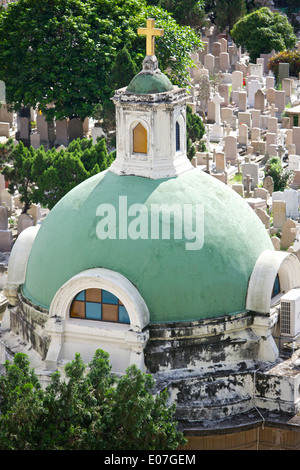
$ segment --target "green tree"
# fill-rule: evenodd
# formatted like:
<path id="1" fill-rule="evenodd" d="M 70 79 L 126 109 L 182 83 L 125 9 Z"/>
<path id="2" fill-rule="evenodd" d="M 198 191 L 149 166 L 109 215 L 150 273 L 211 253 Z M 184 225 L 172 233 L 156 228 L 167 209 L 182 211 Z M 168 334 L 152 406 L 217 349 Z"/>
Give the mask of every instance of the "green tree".
<path id="1" fill-rule="evenodd" d="M 124 87 L 128 85 L 132 79 L 139 71 L 138 67 L 125 46 L 124 48 L 118 52 L 115 60 L 110 71 L 107 73 L 106 80 L 107 86 L 112 90 L 116 90 Z M 102 121 L 102 128 L 107 133 L 115 129 L 115 105 L 110 98 L 105 99 L 95 107 L 93 114 L 94 118 Z"/>
<path id="2" fill-rule="evenodd" d="M 12 149 L 10 143 L 8 143 L 9 154 L 8 152 L 9 163 L 5 165 L 2 171 L 5 177 L 5 179 L 9 181 L 8 188 L 10 194 L 14 194 L 17 189 L 20 194 L 20 201 L 24 204 L 22 212 L 26 214 L 32 202 L 34 187 L 34 183 L 32 173 L 32 167 L 34 159 L 34 149 L 31 147 L 27 149 L 21 141 L 17 146 Z"/>
<path id="3" fill-rule="evenodd" d="M 75 359 L 65 366 L 66 379 L 62 379 L 60 372 L 52 373 L 50 384 L 46 387 L 42 388 L 37 376 L 30 366 L 26 355 L 19 353 L 15 355 L 13 363 L 6 361 L 4 375 L 0 376 L 0 450 L 6 450 L 173 450 L 186 441 L 177 429 L 177 424 L 174 420 L 175 405 L 167 406 L 167 391 L 154 394 L 154 380 L 151 375 L 144 374 L 135 366 L 130 366 L 122 377 L 118 377 L 111 373 L 108 354 L 101 350 L 97 350 L 87 369 L 79 354 L 75 354 Z"/>
<path id="4" fill-rule="evenodd" d="M 113 65 L 118 52 L 126 46 L 136 64 L 140 65 L 145 53 L 145 38 L 137 35 L 137 28 L 145 25 L 147 17 L 155 14 L 160 27 L 165 26 L 165 44 L 157 42 L 157 51 L 162 69 L 172 68 L 173 74 L 179 82 L 186 74 L 186 68 L 190 51 L 201 46 L 200 38 L 188 28 L 181 27 L 165 12 L 155 7 L 147 7 L 145 0 L 39 0 L 19 0 L 0 14 L 0 79 L 6 82 L 6 99 L 8 104 L 18 111 L 23 106 L 37 106 L 49 120 L 77 117 L 83 119 L 88 116 L 92 116 L 96 105 L 110 99 L 113 90 L 106 83 L 106 77 Z"/>
<path id="5" fill-rule="evenodd" d="M 261 53 L 270 53 L 273 49 L 277 52 L 293 48 L 297 40 L 292 27 L 289 23 L 286 17 L 277 12 L 273 12 L 268 8 L 264 7 L 243 17 L 236 23 L 231 31 L 231 35 L 237 45 L 244 47 L 250 55 L 250 61 L 254 63 Z"/>
<path id="6" fill-rule="evenodd" d="M 205 127 L 201 118 L 198 114 L 193 113 L 191 107 L 187 106 L 186 114 L 187 124 L 187 155 L 190 161 L 196 152 L 196 148 L 199 148 L 199 150 L 204 151 L 205 149 L 205 144 L 201 140 L 205 133 Z"/>
<path id="7" fill-rule="evenodd" d="M 116 152 L 108 153 L 105 140 L 100 138 L 94 146 L 91 139 L 76 139 L 64 150 L 58 151 L 54 148 L 46 152 L 43 146 L 36 150 L 32 147 L 26 148 L 22 142 L 14 146 L 11 139 L 0 147 L 0 162 L 3 168 L 2 172 L 9 183 L 8 190 L 13 195 L 17 189 L 20 194 L 20 200 L 24 204 L 23 213 L 27 212 L 32 203 L 39 203 L 43 206 L 52 209 L 57 202 L 68 192 L 83 181 L 97 173 L 106 170 L 111 164 L 115 158 Z"/>
<path id="8" fill-rule="evenodd" d="M 172 14 L 173 17 L 179 25 L 189 26 L 197 30 L 203 26 L 205 22 L 205 18 L 204 1 L 202 0 L 158 0 L 147 0 L 148 5 L 155 5 L 160 7 Z"/>
<path id="9" fill-rule="evenodd" d="M 221 32 L 226 31 L 230 32 L 235 23 L 246 13 L 246 7 L 245 0 L 217 0 L 215 10 L 215 22 Z"/>
<path id="10" fill-rule="evenodd" d="M 32 178 L 35 183 L 32 196 L 32 202 L 39 203 L 45 207 L 52 209 L 59 200 L 73 188 L 88 178 L 99 172 L 107 169 L 115 158 L 115 153 L 108 154 L 104 138 L 100 139 L 95 146 L 90 139 L 76 139 L 64 150 L 58 152 L 54 149 L 45 152 L 43 148 L 37 149 L 32 166 Z"/>
<path id="11" fill-rule="evenodd" d="M 265 176 L 270 176 L 273 178 L 274 184 L 274 191 L 282 191 L 285 189 L 292 174 L 292 172 L 290 171 L 285 170 L 282 165 L 281 160 L 279 157 L 273 157 L 268 160 L 268 161 L 265 168 Z"/>
<path id="12" fill-rule="evenodd" d="M 205 11 L 207 16 L 213 24 L 215 24 L 221 32 L 225 31 L 229 32 L 232 27 L 238 19 L 242 17 L 246 12 L 246 0 L 206 0 L 205 3 Z"/>

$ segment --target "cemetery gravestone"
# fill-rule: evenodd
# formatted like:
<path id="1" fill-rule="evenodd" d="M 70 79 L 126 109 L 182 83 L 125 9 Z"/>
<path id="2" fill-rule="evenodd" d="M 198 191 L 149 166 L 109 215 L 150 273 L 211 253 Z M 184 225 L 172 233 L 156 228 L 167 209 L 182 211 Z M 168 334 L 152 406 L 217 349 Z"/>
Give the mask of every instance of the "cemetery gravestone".
<path id="1" fill-rule="evenodd" d="M 272 177 L 270 176 L 266 176 L 263 181 L 263 188 L 265 188 L 271 196 L 274 190 L 274 182 Z"/>
<path id="2" fill-rule="evenodd" d="M 282 227 L 286 219 L 286 205 L 285 201 L 281 200 L 275 200 L 272 202 L 273 220 L 273 227 L 277 229 L 282 229 Z"/>
<path id="3" fill-rule="evenodd" d="M 279 85 L 281 83 L 283 79 L 288 78 L 289 78 L 290 70 L 289 63 L 279 63 L 278 74 L 278 81 Z"/>
<path id="4" fill-rule="evenodd" d="M 294 242 L 297 235 L 297 226 L 296 222 L 291 219 L 287 219 L 284 223 L 282 228 L 281 241 L 281 247 L 282 249 L 286 249 L 290 247 Z"/>

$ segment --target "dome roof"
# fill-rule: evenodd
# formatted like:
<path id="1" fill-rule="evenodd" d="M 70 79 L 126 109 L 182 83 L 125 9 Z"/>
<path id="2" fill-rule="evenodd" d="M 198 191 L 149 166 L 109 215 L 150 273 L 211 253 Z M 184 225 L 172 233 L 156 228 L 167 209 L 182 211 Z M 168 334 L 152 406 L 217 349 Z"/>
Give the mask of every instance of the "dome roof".
<path id="1" fill-rule="evenodd" d="M 138 94 L 151 94 L 167 92 L 172 90 L 173 86 L 169 79 L 166 75 L 159 71 L 152 73 L 147 73 L 144 71 L 142 71 L 134 77 L 129 84 L 126 91 L 131 93 Z"/>
<path id="2" fill-rule="evenodd" d="M 237 313 L 245 309 L 248 282 L 255 263 L 262 251 L 274 248 L 263 225 L 255 213 L 237 193 L 205 172 L 195 169 L 178 177 L 156 180 L 133 176 L 119 176 L 108 171 L 97 174 L 71 190 L 51 211 L 43 223 L 36 237 L 29 257 L 25 282 L 22 287 L 24 296 L 33 303 L 48 309 L 57 290 L 73 276 L 89 268 L 102 267 L 121 273 L 135 285 L 147 304 L 150 312 L 151 322 L 186 321 Z M 161 239 L 117 239 L 99 240 L 95 230 L 99 221 L 96 211 L 99 204 L 111 204 L 116 209 L 118 234 L 118 216 L 119 196 L 127 196 L 127 206 L 138 203 L 150 208 L 154 204 L 176 204 L 179 209 L 186 204 L 201 204 L 204 208 L 204 245 L 198 251 L 186 249 L 186 239 Z"/>

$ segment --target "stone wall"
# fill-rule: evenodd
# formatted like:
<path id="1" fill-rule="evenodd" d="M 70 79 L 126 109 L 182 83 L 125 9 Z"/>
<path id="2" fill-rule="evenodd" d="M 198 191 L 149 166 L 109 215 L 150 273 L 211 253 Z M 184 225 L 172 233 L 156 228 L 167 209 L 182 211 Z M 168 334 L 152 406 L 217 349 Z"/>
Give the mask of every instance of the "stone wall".
<path id="1" fill-rule="evenodd" d="M 10 309 L 10 326 L 12 332 L 18 335 L 40 355 L 42 360 L 45 359 L 49 345 L 49 338 L 43 337 L 44 325 L 49 318 L 47 310 L 39 309 L 29 304 L 19 293 L 19 300 L 18 304 Z"/>

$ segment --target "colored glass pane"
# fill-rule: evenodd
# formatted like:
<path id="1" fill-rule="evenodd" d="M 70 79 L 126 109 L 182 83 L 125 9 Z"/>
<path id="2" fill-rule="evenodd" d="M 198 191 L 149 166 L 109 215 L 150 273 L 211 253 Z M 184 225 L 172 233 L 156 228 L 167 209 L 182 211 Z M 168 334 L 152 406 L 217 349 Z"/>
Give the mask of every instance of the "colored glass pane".
<path id="1" fill-rule="evenodd" d="M 102 290 L 102 301 L 103 303 L 114 304 L 118 304 L 118 298 L 111 293 L 105 290 Z"/>
<path id="2" fill-rule="evenodd" d="M 71 317 L 82 318 L 86 317 L 85 316 L 85 303 L 80 301 L 75 301 L 77 300 L 73 301 L 71 308 Z"/>
<path id="3" fill-rule="evenodd" d="M 81 291 L 80 294 L 79 292 L 75 298 L 75 300 L 79 300 L 84 301 L 85 299 L 85 291 Z"/>
<path id="4" fill-rule="evenodd" d="M 130 324 L 130 321 L 128 313 L 125 307 L 123 306 L 119 306 L 119 322 L 123 323 Z"/>
<path id="5" fill-rule="evenodd" d="M 118 309 L 118 305 L 104 304 L 102 305 L 103 311 L 103 315 L 102 317 L 103 321 L 119 322 Z"/>
<path id="6" fill-rule="evenodd" d="M 101 305 L 100 303 L 86 302 L 86 319 L 101 320 Z"/>
<path id="7" fill-rule="evenodd" d="M 134 128 L 133 133 L 133 152 L 138 153 L 142 153 L 147 154 L 147 130 L 140 123 Z"/>
<path id="8" fill-rule="evenodd" d="M 86 301 L 93 302 L 101 302 L 101 289 L 97 289 L 93 288 L 92 289 L 88 289 L 84 292 L 86 292 Z"/>

